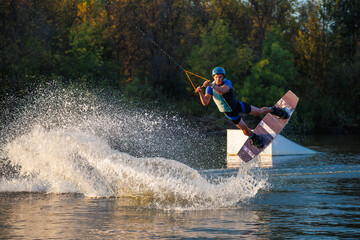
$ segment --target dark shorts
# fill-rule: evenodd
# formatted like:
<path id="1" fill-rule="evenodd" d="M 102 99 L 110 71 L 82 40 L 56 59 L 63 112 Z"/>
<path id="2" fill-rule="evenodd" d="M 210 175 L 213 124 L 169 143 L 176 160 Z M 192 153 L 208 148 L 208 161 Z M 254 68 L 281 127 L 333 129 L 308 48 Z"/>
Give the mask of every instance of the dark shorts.
<path id="1" fill-rule="evenodd" d="M 251 105 L 248 104 L 244 102 L 241 102 L 239 101 L 235 108 L 232 112 L 224 112 L 225 116 L 229 119 L 236 125 L 240 122 L 241 118 L 239 115 L 239 113 L 245 113 L 249 114 L 251 111 Z"/>

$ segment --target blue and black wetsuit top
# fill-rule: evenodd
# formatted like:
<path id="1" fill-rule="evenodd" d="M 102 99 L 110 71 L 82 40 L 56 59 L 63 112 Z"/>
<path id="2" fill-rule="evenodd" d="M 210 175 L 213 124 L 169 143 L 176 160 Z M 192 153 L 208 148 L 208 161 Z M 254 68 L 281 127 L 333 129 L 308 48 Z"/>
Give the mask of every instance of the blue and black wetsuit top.
<path id="1" fill-rule="evenodd" d="M 223 112 L 228 119 L 229 119 L 236 125 L 240 122 L 241 118 L 238 113 L 250 113 L 251 111 L 251 105 L 248 104 L 244 102 L 238 101 L 233 91 L 231 81 L 227 79 L 224 79 L 222 85 L 226 85 L 230 87 L 230 90 L 226 93 L 222 95 L 213 90 L 210 86 L 206 88 L 206 93 L 213 95 L 213 99 L 217 106 L 220 112 Z"/>
<path id="2" fill-rule="evenodd" d="M 209 86 L 206 89 L 206 93 L 207 93 L 213 96 L 213 99 L 217 106 L 220 112 L 231 112 L 235 110 L 239 101 L 237 99 L 232 88 L 232 84 L 230 80 L 226 79 L 223 79 L 222 83 L 220 86 L 226 85 L 230 87 L 230 90 L 226 93 L 221 95 L 221 94 L 215 91 Z M 215 84 L 215 80 L 213 83 Z"/>

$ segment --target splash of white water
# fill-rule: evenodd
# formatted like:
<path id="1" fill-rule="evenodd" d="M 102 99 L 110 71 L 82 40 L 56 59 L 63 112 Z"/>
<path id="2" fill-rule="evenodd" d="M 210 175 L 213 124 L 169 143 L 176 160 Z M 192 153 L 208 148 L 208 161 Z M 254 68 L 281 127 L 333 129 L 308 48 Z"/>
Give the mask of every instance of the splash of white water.
<path id="1" fill-rule="evenodd" d="M 132 146 L 144 148 L 154 147 L 157 154 L 164 153 L 158 150 L 164 147 L 167 152 L 174 150 L 162 146 L 167 144 L 167 138 L 161 138 L 162 133 L 166 133 L 170 129 L 175 137 L 180 124 L 171 124 L 163 118 L 149 114 L 135 115 L 129 111 L 125 114 L 111 106 L 104 108 L 90 104 L 87 97 L 83 104 L 78 98 L 70 97 L 61 91 L 60 97 L 66 99 L 65 104 L 72 111 L 66 112 L 62 107 L 56 106 L 54 99 L 47 98 L 46 105 L 52 111 L 39 112 L 45 101 L 37 99 L 37 106 L 26 107 L 26 114 L 22 114 L 21 120 L 17 125 L 27 130 L 17 131 L 16 136 L 2 146 L 3 157 L 20 166 L 18 177 L 0 181 L 0 191 L 22 191 L 52 193 L 81 193 L 88 197 L 127 197 L 139 199 L 144 203 L 161 208 L 178 207 L 187 207 L 200 208 L 233 206 L 239 202 L 247 200 L 255 196 L 258 190 L 266 186 L 266 177 L 256 174 L 248 169 L 252 166 L 244 165 L 237 175 L 219 177 L 214 181 L 201 175 L 198 171 L 178 161 L 162 157 L 134 157 L 116 148 L 110 143 L 121 138 L 121 144 L 130 142 Z M 145 125 L 146 130 L 140 131 L 146 135 L 137 134 L 139 122 Z M 145 140 L 136 141 L 137 138 L 146 138 L 147 146 L 136 145 Z M 165 131 L 160 127 L 165 127 Z"/>
<path id="2" fill-rule="evenodd" d="M 161 206 L 171 205 L 204 207 L 209 206 L 230 206 L 254 196 L 260 188 L 264 187 L 265 180 L 260 181 L 249 173 L 221 179 L 217 183 L 212 183 L 203 177 L 195 170 L 180 162 L 163 158 L 137 158 L 110 148 L 106 141 L 100 138 L 76 129 L 68 130 L 46 130 L 37 126 L 28 134 L 22 136 L 6 145 L 4 151 L 7 157 L 15 164 L 21 165 L 21 175 L 19 179 L 1 182 L 0 191 L 10 190 L 55 193 L 81 193 L 89 197 L 128 197 L 137 198 Z"/>

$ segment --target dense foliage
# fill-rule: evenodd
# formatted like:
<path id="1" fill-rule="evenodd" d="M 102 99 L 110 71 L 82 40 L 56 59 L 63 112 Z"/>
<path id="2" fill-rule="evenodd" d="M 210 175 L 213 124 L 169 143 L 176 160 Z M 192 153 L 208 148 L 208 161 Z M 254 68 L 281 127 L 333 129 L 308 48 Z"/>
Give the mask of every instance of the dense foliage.
<path id="1" fill-rule="evenodd" d="M 257 106 L 270 105 L 290 89 L 298 95 L 301 100 L 293 120 L 300 131 L 352 131 L 359 125 L 360 77 L 360 0 L 250 0 L 246 1 L 236 0 L 156 0 L 152 1 L 138 0 L 5 0 L 0 2 L 0 85 L 1 99 L 10 94 L 22 94 L 22 90 L 32 84 L 33 80 L 43 81 L 61 77 L 62 81 L 76 82 L 86 88 L 95 86 L 114 89 L 128 98 L 141 98 L 145 101 L 171 102 L 179 112 L 192 115 L 218 115 L 217 110 L 213 105 L 204 110 L 184 72 L 174 61 L 188 70 L 210 79 L 212 67 L 221 66 L 226 69 L 228 78 L 232 80 L 238 98 Z M 199 85 L 204 81 L 193 76 L 194 84 Z M 164 50 L 174 59 L 169 59 Z M 152 40 L 162 48 L 157 47 Z"/>

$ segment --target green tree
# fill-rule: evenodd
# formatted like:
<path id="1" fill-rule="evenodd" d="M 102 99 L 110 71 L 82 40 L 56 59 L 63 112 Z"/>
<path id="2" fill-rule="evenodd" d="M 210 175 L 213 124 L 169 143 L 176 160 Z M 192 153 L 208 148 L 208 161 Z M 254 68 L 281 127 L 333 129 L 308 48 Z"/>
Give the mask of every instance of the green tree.
<path id="1" fill-rule="evenodd" d="M 100 70 L 103 63 L 102 58 L 103 48 L 96 37 L 99 37 L 94 34 L 93 27 L 87 23 L 75 24 L 70 33 L 70 49 L 66 52 L 67 56 L 66 61 L 67 66 L 66 67 L 70 76 L 74 77 L 87 76 L 91 76 L 100 74 Z"/>
<path id="2" fill-rule="evenodd" d="M 299 82 L 301 87 L 298 90 L 298 94 L 302 99 L 302 103 L 298 105 L 301 112 L 300 121 L 306 123 L 307 130 L 314 131 L 322 131 L 324 125 L 329 125 L 334 115 L 335 105 L 331 103 L 331 97 L 327 88 L 328 84 L 328 74 L 332 57 L 329 50 L 330 45 L 329 41 L 328 20 L 323 18 L 320 13 L 321 9 L 321 5 L 317 2 L 309 1 L 304 4 L 300 10 L 300 27 L 297 35 L 295 39 L 296 61 L 297 69 L 300 73 Z"/>
<path id="3" fill-rule="evenodd" d="M 228 30 L 233 38 L 237 41 L 241 43 L 249 43 L 249 36 L 252 30 L 252 26 L 251 21 L 249 7 L 243 1 L 233 0 L 211 0 L 209 1 L 202 1 L 202 5 L 207 7 L 206 8 L 205 12 L 209 13 L 209 19 L 215 21 L 220 18 L 225 20 L 228 24 Z"/>
<path id="4" fill-rule="evenodd" d="M 303 89 L 308 94 L 312 92 L 317 92 L 324 88 L 325 81 L 330 59 L 328 48 L 328 42 L 327 33 L 325 27 L 322 23 L 318 13 L 318 7 L 320 6 L 313 5 L 310 10 L 308 20 L 304 24 L 303 28 L 298 30 L 298 35 L 296 38 L 297 66 L 298 71 L 302 73 L 302 85 Z"/>
<path id="5" fill-rule="evenodd" d="M 120 62 L 116 61 L 114 50 L 115 45 L 111 35 L 111 32 L 114 26 L 110 24 L 109 14 L 106 10 L 105 2 L 101 1 L 87 0 L 79 3 L 76 7 L 76 19 L 71 26 L 68 26 L 68 33 L 66 37 L 67 45 L 62 54 L 58 55 L 57 61 L 63 75 L 72 78 L 82 79 L 82 82 L 86 78 L 89 83 L 96 84 L 109 84 L 114 87 L 118 87 L 117 80 L 118 75 L 117 71 L 121 66 Z"/>
<path id="6" fill-rule="evenodd" d="M 0 60 L 1 64 L 0 69 L 0 77 L 11 79 L 18 82 L 24 76 L 28 74 L 46 74 L 50 72 L 52 68 L 51 63 L 51 51 L 48 42 L 52 35 L 50 22 L 48 21 L 46 12 L 48 8 L 48 3 L 44 2 L 24 1 L 13 0 L 9 1 L 1 1 L 0 6 Z"/>
<path id="7" fill-rule="evenodd" d="M 143 0 L 137 1 L 119 1 L 110 1 L 108 10 L 113 27 L 111 33 L 115 43 L 114 51 L 115 49 L 116 59 L 123 64 L 119 70 L 123 75 L 126 81 L 124 85 L 136 78 L 138 83 L 145 85 L 149 88 L 153 88 L 162 89 L 163 94 L 172 97 L 182 97 L 184 92 L 183 82 L 181 80 L 183 73 L 179 67 L 171 60 L 174 60 L 182 64 L 182 60 L 187 53 L 190 44 L 187 37 L 189 35 L 189 39 L 193 39 L 193 31 L 188 34 L 189 26 L 188 21 L 193 22 L 192 17 L 194 15 L 190 10 L 191 2 L 178 0 L 168 1 L 147 1 Z M 163 53 L 166 52 L 172 59 Z"/>
<path id="8" fill-rule="evenodd" d="M 252 25 L 251 40 L 252 38 L 254 48 L 256 52 L 256 56 L 258 60 L 261 58 L 263 47 L 263 42 L 267 33 L 273 25 L 277 24 L 281 26 L 285 30 L 292 27 L 288 23 L 293 21 L 293 15 L 294 11 L 293 6 L 296 1 L 294 0 L 249 0 L 249 8 Z"/>
<path id="9" fill-rule="evenodd" d="M 360 65 L 360 49 L 359 45 L 360 39 L 360 21 L 359 17 L 360 7 L 360 2 L 355 0 L 338 1 L 334 0 L 322 0 L 321 17 L 326 19 L 330 27 L 329 34 L 329 51 L 331 56 L 325 87 L 326 94 L 331 101 L 324 101 L 327 110 L 326 115 L 319 124 L 319 128 L 324 125 L 328 127 L 331 126 L 334 131 L 341 131 L 347 129 L 351 130 L 354 126 L 358 126 L 360 122 L 359 106 L 360 98 L 360 81 L 358 80 Z"/>
<path id="10" fill-rule="evenodd" d="M 251 70 L 251 75 L 246 78 L 241 92 L 241 96 L 243 100 L 257 106 L 271 105 L 285 93 L 288 89 L 288 87 L 294 84 L 297 72 L 292 61 L 293 57 L 289 50 L 288 50 L 281 45 L 283 41 L 282 36 L 278 30 L 274 29 L 274 31 L 266 36 L 262 56 L 259 62 L 254 65 Z"/>
<path id="11" fill-rule="evenodd" d="M 238 43 L 233 38 L 229 32 L 227 23 L 223 19 L 219 19 L 214 22 L 212 20 L 209 24 L 208 30 L 203 33 L 201 39 L 201 44 L 194 47 L 187 60 L 188 65 L 192 67 L 192 71 L 206 77 L 210 80 L 212 79 L 211 72 L 212 69 L 217 66 L 221 66 L 225 68 L 228 73 L 227 77 L 237 79 L 244 75 L 249 69 L 251 65 L 251 50 L 245 46 L 246 47 L 237 47 Z"/>
<path id="12" fill-rule="evenodd" d="M 345 0 L 341 1 L 337 0 L 322 0 L 322 7 L 320 13 L 322 18 L 327 19 L 331 29 L 331 39 L 333 46 L 334 56 L 337 62 L 342 61 L 347 61 L 352 60 L 357 55 L 359 46 L 360 32 L 360 19 L 359 15 L 360 11 L 360 1 L 354 0 Z"/>

